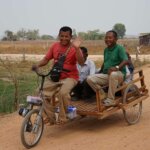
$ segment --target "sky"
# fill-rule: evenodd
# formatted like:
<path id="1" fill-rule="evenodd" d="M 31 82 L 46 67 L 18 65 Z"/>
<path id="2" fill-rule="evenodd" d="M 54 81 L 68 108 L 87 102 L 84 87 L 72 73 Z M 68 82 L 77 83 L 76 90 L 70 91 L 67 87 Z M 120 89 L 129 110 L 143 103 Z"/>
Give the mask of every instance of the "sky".
<path id="1" fill-rule="evenodd" d="M 116 23 L 121 23 L 125 25 L 126 29 L 126 35 L 138 35 L 142 33 L 150 32 L 150 0 L 0 0 L 0 36 L 4 36 L 4 31 L 9 30 L 15 32 L 23 28 L 27 30 L 28 29 L 39 29 L 39 33 L 42 34 L 57 35 L 60 27 L 65 26 L 69 26 L 74 29 L 78 32 L 98 29 L 103 32 L 105 32 L 113 28 Z"/>

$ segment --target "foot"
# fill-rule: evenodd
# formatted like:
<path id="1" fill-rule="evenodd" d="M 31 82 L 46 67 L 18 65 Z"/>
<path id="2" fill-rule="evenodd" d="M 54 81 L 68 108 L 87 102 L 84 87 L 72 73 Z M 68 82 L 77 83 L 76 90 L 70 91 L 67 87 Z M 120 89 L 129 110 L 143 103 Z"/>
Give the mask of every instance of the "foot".
<path id="1" fill-rule="evenodd" d="M 103 102 L 104 106 L 108 107 L 111 106 L 115 106 L 116 104 L 117 103 L 113 100 L 109 98 L 106 98 Z"/>

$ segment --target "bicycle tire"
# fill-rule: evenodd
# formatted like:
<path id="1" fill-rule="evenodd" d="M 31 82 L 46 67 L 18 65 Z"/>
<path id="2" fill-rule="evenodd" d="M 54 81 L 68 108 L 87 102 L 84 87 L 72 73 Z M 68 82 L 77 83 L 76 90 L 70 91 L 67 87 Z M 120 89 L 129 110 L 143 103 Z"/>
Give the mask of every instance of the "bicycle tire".
<path id="1" fill-rule="evenodd" d="M 142 112 L 142 102 L 140 102 L 135 105 L 129 107 L 131 108 L 123 110 L 124 117 L 126 122 L 130 125 L 136 124 L 139 120 L 141 116 Z M 125 89 L 123 97 L 123 104 L 126 104 L 127 102 L 127 95 L 130 90 L 133 89 L 135 90 L 137 96 L 140 96 L 140 93 L 138 87 L 134 84 L 129 84 L 127 88 Z M 137 107 L 137 112 L 134 112 L 134 108 L 135 110 Z M 131 118 L 131 116 L 132 115 L 135 117 Z M 131 109 L 131 111 L 128 110 Z"/>
<path id="2" fill-rule="evenodd" d="M 30 148 L 31 148 L 38 144 L 39 141 L 42 135 L 44 127 L 43 119 L 40 115 L 39 117 L 39 111 L 38 109 L 34 109 L 30 111 L 25 117 L 22 124 L 21 129 L 21 141 L 24 146 L 29 149 Z M 32 142 L 31 140 L 30 143 L 26 137 L 26 134 L 33 134 L 35 137 Z M 34 114 L 36 115 L 35 119 L 33 123 L 32 122 L 31 118 Z M 39 119 L 40 124 L 36 124 L 37 118 Z M 34 130 L 38 129 L 37 130 L 37 131 Z"/>

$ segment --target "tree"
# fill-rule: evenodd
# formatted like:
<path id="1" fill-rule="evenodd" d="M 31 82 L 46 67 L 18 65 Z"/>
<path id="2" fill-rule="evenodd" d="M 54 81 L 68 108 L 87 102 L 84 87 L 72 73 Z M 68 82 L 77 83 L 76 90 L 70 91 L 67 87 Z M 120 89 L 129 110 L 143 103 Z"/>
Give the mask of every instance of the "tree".
<path id="1" fill-rule="evenodd" d="M 84 39 L 85 41 L 86 37 L 86 33 L 84 32 L 80 32 L 79 31 L 78 36 Z"/>
<path id="2" fill-rule="evenodd" d="M 117 23 L 113 26 L 113 30 L 117 32 L 118 36 L 118 38 L 123 38 L 125 34 L 126 30 L 125 25 L 121 23 Z"/>
<path id="3" fill-rule="evenodd" d="M 28 30 L 26 34 L 26 38 L 29 40 L 35 40 L 39 38 L 39 30 Z"/>
<path id="4" fill-rule="evenodd" d="M 94 30 L 92 30 L 85 32 L 79 32 L 78 35 L 79 36 L 83 38 L 85 40 L 99 40 L 103 38 L 104 37 L 104 33 L 100 32 L 100 30 L 98 29 Z"/>
<path id="5" fill-rule="evenodd" d="M 43 40 L 53 40 L 55 38 L 53 36 L 49 35 L 42 35 L 41 38 Z"/>
<path id="6" fill-rule="evenodd" d="M 5 36 L 1 39 L 4 41 L 14 41 L 18 40 L 17 35 L 12 32 L 13 31 L 7 30 L 5 32 Z"/>
<path id="7" fill-rule="evenodd" d="M 22 28 L 21 30 L 17 31 L 17 37 L 20 39 L 24 40 L 26 37 L 26 33 L 27 33 L 25 29 Z"/>
<path id="8" fill-rule="evenodd" d="M 10 40 L 10 42 L 13 38 L 13 32 L 9 30 L 6 30 L 5 33 L 7 40 Z"/>

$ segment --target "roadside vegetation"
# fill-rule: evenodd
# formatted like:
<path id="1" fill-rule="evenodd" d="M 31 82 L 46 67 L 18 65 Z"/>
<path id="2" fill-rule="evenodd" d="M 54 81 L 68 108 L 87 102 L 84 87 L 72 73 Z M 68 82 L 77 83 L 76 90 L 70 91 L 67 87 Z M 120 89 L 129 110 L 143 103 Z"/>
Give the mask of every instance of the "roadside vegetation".
<path id="1" fill-rule="evenodd" d="M 50 46 L 57 40 L 39 40 L 31 41 L 25 40 L 27 41 L 0 41 L 0 54 L 45 54 Z M 105 45 L 104 40 L 85 40 L 84 42 L 83 40 L 82 46 L 88 47 L 89 55 L 98 55 L 103 54 L 103 50 L 105 47 Z M 118 43 L 123 45 L 123 44 L 127 45 L 127 46 L 129 50 L 130 54 L 134 54 L 136 53 L 136 49 L 139 44 L 139 40 L 135 38 L 136 39 L 120 39 L 119 38 Z M 150 52 L 150 46 L 144 46 L 140 49 L 141 53 L 142 54 L 149 54 Z"/>
<path id="2" fill-rule="evenodd" d="M 12 112 L 18 109 L 19 104 L 25 103 L 26 96 L 34 93 L 34 92 L 37 87 L 37 78 L 35 74 L 30 70 L 32 62 L 21 62 L 15 63 L 7 61 L 8 62 L 3 62 L 1 59 L 0 64 L 0 112 L 6 112 L 4 113 Z"/>

